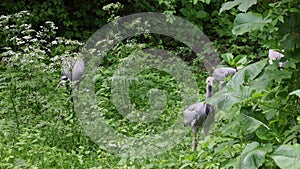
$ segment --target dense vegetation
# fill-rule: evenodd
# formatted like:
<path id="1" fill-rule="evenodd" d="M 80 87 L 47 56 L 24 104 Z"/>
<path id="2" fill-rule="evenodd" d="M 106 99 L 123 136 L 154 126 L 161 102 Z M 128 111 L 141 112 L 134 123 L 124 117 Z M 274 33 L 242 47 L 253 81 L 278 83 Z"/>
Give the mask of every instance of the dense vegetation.
<path id="1" fill-rule="evenodd" d="M 268 1 L 244 0 L 225 1 L 215 0 L 195 0 L 191 1 L 161 0 L 146 1 L 130 0 L 126 2 L 98 1 L 94 0 L 86 1 L 46 1 L 42 3 L 38 1 L 19 1 L 15 2 L 3 0 L 0 5 L 0 14 L 1 38 L 0 49 L 0 168 L 247 168 L 284 168 L 297 169 L 300 165 L 300 46 L 300 2 L 296 0 Z M 106 150 L 106 148 L 93 142 L 85 133 L 74 110 L 68 90 L 64 87 L 56 88 L 60 78 L 62 58 L 79 56 L 84 43 L 94 32 L 105 24 L 127 15 L 147 11 L 164 13 L 168 16 L 173 14 L 186 19 L 195 25 L 205 33 L 217 49 L 223 65 L 234 67 L 244 67 L 228 83 L 227 87 L 213 96 L 208 102 L 214 105 L 217 111 L 215 123 L 207 137 L 200 136 L 198 151 L 193 152 L 191 147 L 192 133 L 187 134 L 176 146 L 160 155 L 144 158 L 125 158 Z M 146 69 L 138 74 L 138 81 L 131 84 L 129 90 L 130 101 L 140 110 L 150 109 L 149 92 L 154 88 L 162 90 L 166 93 L 166 108 L 159 118 L 150 123 L 131 122 L 119 113 L 112 99 L 112 77 L 118 67 L 131 54 L 142 49 L 153 47 L 170 51 L 188 64 L 199 87 L 199 100 L 205 100 L 205 79 L 210 73 L 205 70 L 203 61 L 184 44 L 179 41 L 166 36 L 151 34 L 143 34 L 123 41 L 112 48 L 101 61 L 94 80 L 99 111 L 106 121 L 115 131 L 128 137 L 142 138 L 146 136 L 163 132 L 171 126 L 181 110 L 181 100 L 178 83 L 170 74 L 156 69 Z M 269 49 L 277 49 L 285 55 L 281 62 L 288 60 L 284 68 L 280 68 L 277 61 L 269 65 L 267 58 Z"/>

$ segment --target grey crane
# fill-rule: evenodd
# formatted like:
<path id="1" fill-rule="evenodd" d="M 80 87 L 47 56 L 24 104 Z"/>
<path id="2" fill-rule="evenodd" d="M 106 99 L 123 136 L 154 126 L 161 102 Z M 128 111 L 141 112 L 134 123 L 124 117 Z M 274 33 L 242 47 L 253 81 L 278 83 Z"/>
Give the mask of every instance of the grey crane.
<path id="1" fill-rule="evenodd" d="M 220 67 L 222 68 L 218 68 L 214 70 L 213 74 L 214 82 L 219 83 L 219 90 L 221 90 L 226 84 L 226 77 L 233 76 L 237 71 L 236 69 L 229 67 Z"/>
<path id="2" fill-rule="evenodd" d="M 81 81 L 82 80 L 85 69 L 85 64 L 83 59 L 81 58 L 75 59 L 77 58 L 70 57 L 65 59 L 62 62 L 62 76 L 58 85 L 58 87 L 63 84 L 68 83 L 66 82 L 71 82 L 71 87 L 69 86 L 67 86 L 69 89 L 71 93 L 73 86 L 75 86 L 79 87 L 79 84 Z"/>
<path id="3" fill-rule="evenodd" d="M 213 106 L 204 102 L 200 102 L 190 105 L 184 112 L 184 126 L 191 126 L 193 130 L 194 135 L 193 144 L 193 150 L 195 151 L 197 148 L 197 139 L 196 139 L 199 128 L 203 127 L 205 136 L 208 132 L 208 130 L 213 121 L 214 115 L 214 111 Z M 212 96 L 213 94 L 212 87 L 214 79 L 213 77 L 208 77 L 206 81 L 207 86 L 206 87 L 206 100 Z"/>

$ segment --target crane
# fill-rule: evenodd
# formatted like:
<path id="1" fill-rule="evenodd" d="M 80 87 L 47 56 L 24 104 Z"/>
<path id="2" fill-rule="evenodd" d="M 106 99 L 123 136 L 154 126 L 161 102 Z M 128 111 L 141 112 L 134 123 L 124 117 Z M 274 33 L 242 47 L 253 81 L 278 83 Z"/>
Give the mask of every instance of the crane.
<path id="1" fill-rule="evenodd" d="M 204 102 L 201 102 L 190 105 L 184 112 L 184 126 L 191 126 L 193 130 L 194 135 L 193 144 L 193 150 L 196 151 L 197 147 L 197 141 L 196 137 L 199 130 L 199 128 L 204 127 L 204 130 L 205 136 L 208 132 L 208 130 L 210 126 L 213 121 L 212 119 L 214 116 L 214 111 L 213 106 Z M 213 94 L 212 88 L 214 79 L 213 77 L 208 77 L 206 81 L 206 100 L 210 98 Z M 210 119 L 207 118 L 210 117 Z"/>
<path id="2" fill-rule="evenodd" d="M 67 86 L 71 93 L 73 86 L 75 86 L 79 87 L 79 84 L 81 81 L 82 80 L 85 69 L 85 64 L 83 59 L 81 58 L 76 58 L 78 59 L 71 57 L 64 59 L 62 62 L 62 76 L 59 83 L 57 87 L 68 82 L 71 82 L 71 88 L 68 84 Z"/>
<path id="3" fill-rule="evenodd" d="M 226 84 L 226 77 L 233 76 L 237 71 L 236 69 L 229 67 L 220 67 L 222 68 L 218 68 L 214 70 L 213 74 L 214 82 L 219 83 L 219 90 L 221 90 Z"/>

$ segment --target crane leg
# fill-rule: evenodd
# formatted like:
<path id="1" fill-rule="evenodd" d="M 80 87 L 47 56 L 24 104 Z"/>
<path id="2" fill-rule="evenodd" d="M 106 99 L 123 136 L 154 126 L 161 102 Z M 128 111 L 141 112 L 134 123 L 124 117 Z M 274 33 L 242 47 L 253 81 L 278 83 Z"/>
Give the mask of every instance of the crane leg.
<path id="1" fill-rule="evenodd" d="M 196 133 L 194 134 L 193 147 L 193 151 L 196 151 L 197 147 L 197 144 Z"/>

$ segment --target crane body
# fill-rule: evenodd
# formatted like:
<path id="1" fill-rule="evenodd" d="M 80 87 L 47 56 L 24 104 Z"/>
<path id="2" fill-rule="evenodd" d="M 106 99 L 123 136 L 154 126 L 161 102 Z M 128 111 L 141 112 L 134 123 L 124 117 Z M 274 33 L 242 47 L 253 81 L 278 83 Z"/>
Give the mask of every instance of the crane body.
<path id="1" fill-rule="evenodd" d="M 67 82 L 72 82 L 72 86 L 74 85 L 79 86 L 80 81 L 82 80 L 85 69 L 85 64 L 82 58 L 78 58 L 78 59 L 70 57 L 71 58 L 66 58 L 66 59 L 62 61 L 62 76 L 58 85 L 59 87 L 61 84 L 65 84 Z M 70 87 L 72 88 L 74 87 Z"/>
<path id="2" fill-rule="evenodd" d="M 229 67 L 221 67 L 223 68 L 218 68 L 214 70 L 213 74 L 214 82 L 219 83 L 219 90 L 221 90 L 226 84 L 226 78 L 230 76 L 233 76 L 237 71 L 236 69 Z"/>

